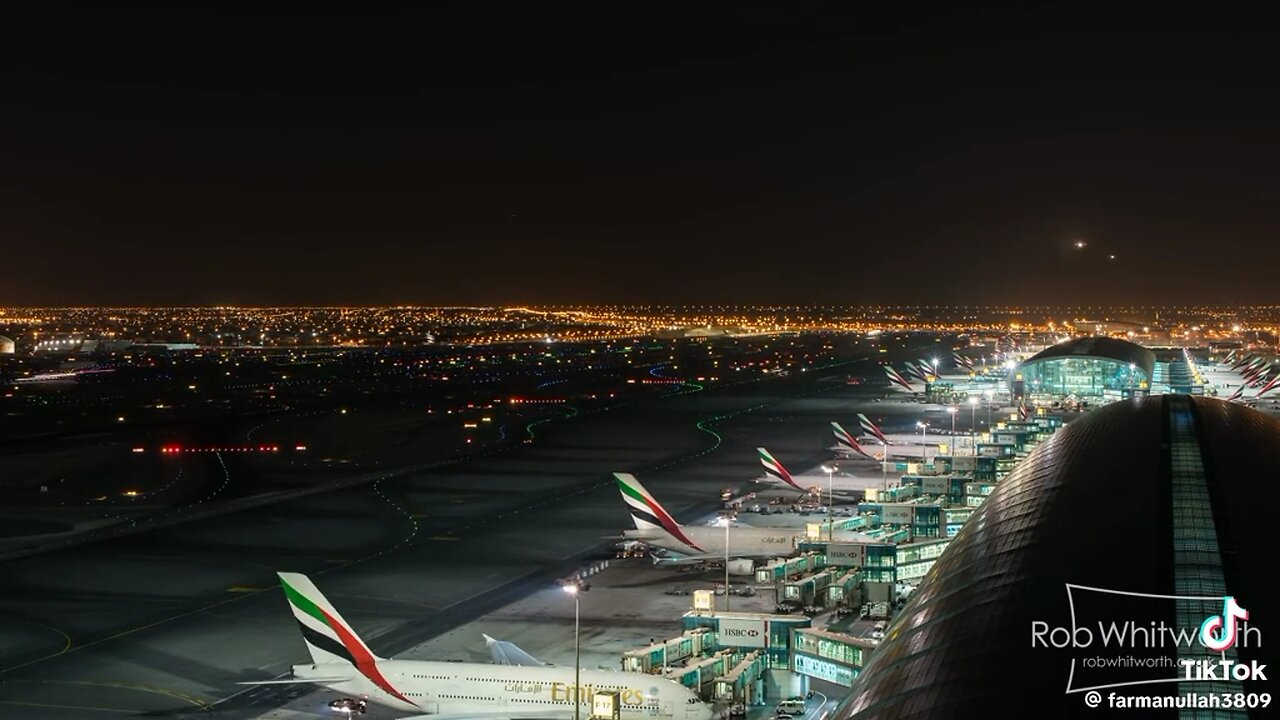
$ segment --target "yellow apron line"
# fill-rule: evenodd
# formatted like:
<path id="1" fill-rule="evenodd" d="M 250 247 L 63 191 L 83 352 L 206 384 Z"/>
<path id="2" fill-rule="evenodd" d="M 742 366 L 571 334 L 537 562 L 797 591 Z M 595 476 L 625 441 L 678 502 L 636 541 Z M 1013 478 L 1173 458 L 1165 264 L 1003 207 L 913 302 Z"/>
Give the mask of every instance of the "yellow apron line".
<path id="1" fill-rule="evenodd" d="M 242 594 L 212 603 L 208 605 L 132 628 L 68 649 L 66 653 L 73 652 L 158 626 L 186 617 L 202 613 L 256 594 L 265 590 Z M 41 662 L 56 656 L 48 656 L 27 661 L 10 667 L 0 669 L 0 675 Z"/>
<path id="2" fill-rule="evenodd" d="M 130 690 L 164 696 L 179 700 L 201 708 L 207 709 L 210 705 L 200 698 L 166 689 L 120 682 L 88 681 L 80 680 L 23 679 L 16 679 L 8 682 L 23 682 L 45 684 L 73 685 L 97 687 L 105 687 Z"/>
<path id="3" fill-rule="evenodd" d="M 126 714 L 136 714 L 139 712 L 135 709 L 125 709 L 91 706 L 63 705 L 31 702 L 27 701 L 22 701 L 0 700 L 0 705 L 8 705 L 57 709 L 70 709 L 86 711 L 107 712 Z"/>
<path id="4" fill-rule="evenodd" d="M 54 627 L 30 621 L 19 621 L 22 623 L 50 630 L 62 636 L 65 640 L 64 647 L 56 652 L 33 659 L 24 664 L 34 663 L 56 657 L 68 652 L 72 645 L 72 640 L 68 634 Z M 4 668 L 0 670 L 0 674 L 4 673 L 13 668 Z"/>
<path id="5" fill-rule="evenodd" d="M 65 640 L 64 647 L 56 652 L 44 657 L 53 657 L 66 652 L 72 645 L 72 641 L 69 635 L 65 632 L 55 627 L 42 623 L 26 620 L 18 620 L 17 623 L 37 627 L 51 631 L 61 636 Z"/>

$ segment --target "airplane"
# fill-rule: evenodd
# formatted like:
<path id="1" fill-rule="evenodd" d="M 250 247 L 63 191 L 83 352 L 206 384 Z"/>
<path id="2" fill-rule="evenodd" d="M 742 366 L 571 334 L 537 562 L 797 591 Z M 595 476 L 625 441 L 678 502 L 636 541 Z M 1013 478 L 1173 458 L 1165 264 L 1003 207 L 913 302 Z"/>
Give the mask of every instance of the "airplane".
<path id="1" fill-rule="evenodd" d="M 1252 360 L 1240 367 L 1240 371 L 1243 376 L 1254 371 L 1261 367 L 1266 363 L 1265 358 L 1260 357 L 1256 357 Z"/>
<path id="2" fill-rule="evenodd" d="M 934 382 L 939 378 L 939 374 L 935 360 L 933 364 L 926 360 L 921 359 L 916 362 L 926 382 Z"/>
<path id="3" fill-rule="evenodd" d="M 757 449 L 761 462 L 764 467 L 767 478 L 805 493 L 809 493 L 809 489 L 798 484 L 782 464 L 772 456 L 766 448 L 761 447 Z"/>
<path id="4" fill-rule="evenodd" d="M 931 379 L 929 371 L 923 370 L 919 365 L 909 362 L 905 366 L 905 375 L 925 383 L 929 383 Z"/>
<path id="5" fill-rule="evenodd" d="M 1272 368 L 1272 364 L 1268 363 L 1251 373 L 1247 374 L 1246 379 L 1248 385 L 1255 387 L 1264 383 Z"/>
<path id="6" fill-rule="evenodd" d="M 1276 387 L 1280 382 L 1280 374 L 1279 374 L 1266 383 L 1258 392 L 1254 397 L 1254 399 L 1258 399 Z"/>
<path id="7" fill-rule="evenodd" d="M 873 480 L 844 475 L 833 475 L 830 479 L 825 475 L 793 476 L 766 448 L 757 448 L 766 477 L 755 482 L 761 483 L 786 486 L 819 498 L 828 495 L 844 500 L 864 500 L 866 488 L 880 487 L 882 480 L 878 478 Z"/>
<path id="8" fill-rule="evenodd" d="M 847 432 L 838 422 L 832 421 L 830 424 L 837 443 L 837 449 L 848 455 L 859 455 L 880 463 L 880 458 L 876 458 L 865 450 L 850 433 Z"/>
<path id="9" fill-rule="evenodd" d="M 1243 383 L 1230 396 L 1226 398 L 1226 401 L 1229 402 L 1237 400 L 1242 400 L 1242 396 L 1244 391 L 1246 387 Z"/>
<path id="10" fill-rule="evenodd" d="M 775 558 L 794 554 L 799 543 L 808 541 L 806 527 L 790 528 L 734 526 L 728 531 L 716 526 L 685 526 L 678 523 L 639 482 L 633 475 L 626 473 L 613 473 L 621 494 L 631 513 L 635 530 L 625 530 L 623 534 L 627 540 L 639 540 L 672 554 L 681 562 L 722 561 L 726 555 L 726 536 L 728 536 L 728 553 L 730 558 L 741 559 Z M 838 530 L 834 535 L 835 542 L 877 542 L 865 534 Z"/>
<path id="11" fill-rule="evenodd" d="M 1227 355 L 1222 362 L 1229 365 L 1233 362 L 1237 354 L 1237 350 L 1233 349 Z"/>
<path id="12" fill-rule="evenodd" d="M 1263 357 L 1259 357 L 1242 367 L 1239 372 L 1243 376 L 1257 372 L 1268 364 Z"/>
<path id="13" fill-rule="evenodd" d="M 365 700 L 396 710 L 415 714 L 401 720 L 513 720 L 517 718 L 540 718 L 567 720 L 575 716 L 575 705 L 583 706 L 589 716 L 595 691 L 619 691 L 621 718 L 671 718 L 675 720 L 710 720 L 712 712 L 692 691 L 675 681 L 649 674 L 598 670 L 541 664 L 522 651 L 505 664 L 400 660 L 377 657 L 305 574 L 280 572 L 279 579 L 313 662 L 292 666 L 292 678 L 240 683 L 246 685 L 314 684 L 351 697 L 335 701 L 332 708 L 363 708 Z M 490 647 L 495 659 L 500 654 Z"/>
<path id="14" fill-rule="evenodd" d="M 975 370 L 975 365 L 973 360 L 954 351 L 953 358 L 957 368 L 962 368 L 972 374 Z"/>
<path id="15" fill-rule="evenodd" d="M 899 389 L 912 393 L 918 393 L 922 391 L 913 386 L 911 380 L 909 380 L 896 370 L 890 365 L 886 365 L 884 368 L 892 388 Z"/>
<path id="16" fill-rule="evenodd" d="M 879 427 L 874 423 L 863 413 L 858 413 L 857 415 L 862 429 L 864 430 L 880 441 L 882 445 L 888 445 L 892 444 L 887 438 Z"/>

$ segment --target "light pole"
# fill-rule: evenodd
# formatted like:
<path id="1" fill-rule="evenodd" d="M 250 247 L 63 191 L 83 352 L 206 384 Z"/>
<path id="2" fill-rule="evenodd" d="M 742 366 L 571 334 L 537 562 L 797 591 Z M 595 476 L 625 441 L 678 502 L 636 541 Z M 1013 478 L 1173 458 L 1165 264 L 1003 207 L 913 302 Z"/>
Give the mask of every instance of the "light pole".
<path id="1" fill-rule="evenodd" d="M 976 457 L 976 412 L 977 400 L 976 396 L 969 396 L 968 403 L 971 408 L 971 451 Z"/>
<path id="2" fill-rule="evenodd" d="M 922 421 L 918 421 L 917 426 L 921 429 L 922 437 L 922 465 L 927 464 L 927 442 L 926 435 L 928 424 Z"/>
<path id="3" fill-rule="evenodd" d="M 574 597 L 575 603 L 575 665 L 574 669 L 575 681 L 573 696 L 575 707 L 574 716 L 575 720 L 580 720 L 580 709 L 581 705 L 580 690 L 580 603 L 579 586 L 576 584 L 563 586 L 565 591 Z"/>
<path id="4" fill-rule="evenodd" d="M 983 392 L 987 400 L 987 422 L 988 430 L 991 431 L 991 406 L 993 402 L 994 391 L 989 389 Z"/>
<path id="5" fill-rule="evenodd" d="M 946 408 L 951 417 L 951 434 L 953 439 L 950 442 L 954 444 L 955 424 L 956 417 L 958 410 L 958 406 L 953 405 Z M 954 453 L 954 447 L 953 449 L 953 455 Z"/>
<path id="6" fill-rule="evenodd" d="M 827 463 L 822 466 L 828 477 L 828 518 L 828 540 L 833 542 L 833 514 L 832 510 L 833 500 L 833 474 L 838 469 L 835 463 Z"/>
<path id="7" fill-rule="evenodd" d="M 719 521 L 725 528 L 725 599 L 724 608 L 727 613 L 730 609 L 729 574 L 729 565 L 730 561 L 729 552 L 729 530 L 731 523 L 731 519 L 726 515 L 722 515 Z"/>

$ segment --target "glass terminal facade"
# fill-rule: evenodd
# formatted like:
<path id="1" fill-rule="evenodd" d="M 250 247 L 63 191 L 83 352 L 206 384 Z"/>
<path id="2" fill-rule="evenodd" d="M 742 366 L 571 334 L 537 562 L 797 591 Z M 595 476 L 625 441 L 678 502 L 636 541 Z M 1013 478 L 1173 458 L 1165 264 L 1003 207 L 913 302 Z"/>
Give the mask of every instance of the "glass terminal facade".
<path id="1" fill-rule="evenodd" d="M 1117 360 L 1083 357 L 1058 357 L 1023 364 L 1015 377 L 1015 382 L 1020 380 L 1025 394 L 1032 396 L 1047 395 L 1062 397 L 1073 396 L 1080 398 L 1110 397 L 1118 399 L 1146 393 L 1150 385 L 1150 379 L 1141 367 Z"/>
<path id="2" fill-rule="evenodd" d="M 792 635 L 792 669 L 798 673 L 848 687 L 862 670 L 865 657 L 875 648 L 875 643 L 867 640 L 811 628 L 797 628 Z"/>
<path id="3" fill-rule="evenodd" d="M 1155 356 L 1151 351 L 1133 343 L 1114 338 L 1097 336 L 1077 338 L 1053 345 L 1023 362 L 1010 376 L 1011 394 L 1015 399 L 1028 397 L 1034 400 L 1055 402 L 1064 399 L 1086 402 L 1110 401 L 1149 394 L 1155 365 Z"/>

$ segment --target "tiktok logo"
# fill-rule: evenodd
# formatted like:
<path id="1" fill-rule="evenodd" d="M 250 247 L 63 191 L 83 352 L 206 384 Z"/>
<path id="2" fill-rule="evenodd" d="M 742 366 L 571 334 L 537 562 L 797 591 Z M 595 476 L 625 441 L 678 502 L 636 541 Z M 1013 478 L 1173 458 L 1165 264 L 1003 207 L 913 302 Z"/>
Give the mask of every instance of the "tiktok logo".
<path id="1" fill-rule="evenodd" d="M 1201 625 L 1199 635 L 1200 643 L 1210 650 L 1217 652 L 1222 652 L 1234 646 L 1237 641 L 1237 620 L 1249 620 L 1249 612 L 1237 604 L 1233 596 L 1225 596 L 1223 600 L 1224 604 L 1222 615 L 1208 616 Z"/>

